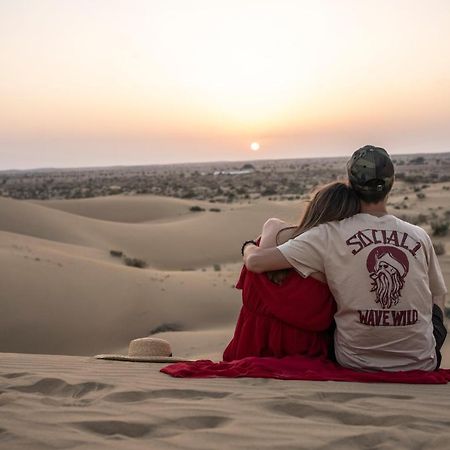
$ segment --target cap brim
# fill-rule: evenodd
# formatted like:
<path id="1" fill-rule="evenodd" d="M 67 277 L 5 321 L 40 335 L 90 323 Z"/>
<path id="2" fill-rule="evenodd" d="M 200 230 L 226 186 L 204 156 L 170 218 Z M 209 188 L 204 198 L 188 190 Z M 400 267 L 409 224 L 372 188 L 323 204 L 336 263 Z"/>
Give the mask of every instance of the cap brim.
<path id="1" fill-rule="evenodd" d="M 187 358 L 171 357 L 150 356 L 148 357 L 132 357 L 124 355 L 104 354 L 93 356 L 97 359 L 110 360 L 122 361 L 135 362 L 162 363 L 183 362 L 192 362 L 195 360 L 185 359 Z"/>

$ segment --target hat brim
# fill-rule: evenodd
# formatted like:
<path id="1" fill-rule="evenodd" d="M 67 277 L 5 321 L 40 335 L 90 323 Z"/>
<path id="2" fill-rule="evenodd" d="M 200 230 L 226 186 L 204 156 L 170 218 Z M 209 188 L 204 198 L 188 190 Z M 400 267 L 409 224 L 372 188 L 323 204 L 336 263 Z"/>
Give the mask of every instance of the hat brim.
<path id="1" fill-rule="evenodd" d="M 93 357 L 97 359 L 110 360 L 122 361 L 135 362 L 162 363 L 183 362 L 193 362 L 193 360 L 188 359 L 184 358 L 174 357 L 167 357 L 157 356 L 141 357 L 135 356 L 137 357 L 123 355 L 107 354 L 101 354 Z"/>

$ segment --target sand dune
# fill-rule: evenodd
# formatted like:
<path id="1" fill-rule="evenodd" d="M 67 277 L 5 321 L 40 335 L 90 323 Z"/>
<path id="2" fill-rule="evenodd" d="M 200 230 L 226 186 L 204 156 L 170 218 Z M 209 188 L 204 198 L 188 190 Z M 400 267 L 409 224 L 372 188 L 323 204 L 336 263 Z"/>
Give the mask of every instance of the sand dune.
<path id="1" fill-rule="evenodd" d="M 39 353 L 90 354 L 111 351 L 123 345 L 133 338 L 146 335 L 154 328 L 165 323 L 176 323 L 189 330 L 226 324 L 234 321 L 239 305 L 239 292 L 232 288 L 235 278 L 235 272 L 192 272 L 144 270 L 128 267 L 103 254 L 99 250 L 52 242 L 0 231 L 0 262 L 2 269 L 2 313 L 0 317 L 0 351 L 10 351 Z"/>
<path id="2" fill-rule="evenodd" d="M 184 200 L 176 198 L 162 197 L 146 195 L 127 196 L 123 195 L 110 196 L 81 199 L 59 200 L 31 201 L 29 203 L 34 203 L 42 206 L 83 216 L 96 219 L 116 222 L 135 223 L 170 219 L 189 214 L 189 207 L 196 205 L 208 209 L 215 206 L 208 202 Z"/>
<path id="3" fill-rule="evenodd" d="M 299 205 L 265 201 L 254 204 L 244 204 L 226 207 L 221 213 L 207 211 L 198 213 L 191 213 L 175 219 L 156 223 L 126 223 L 97 220 L 45 207 L 39 204 L 4 198 L 0 198 L 0 230 L 32 236 L 53 241 L 92 247 L 105 250 L 116 249 L 121 250 L 130 256 L 143 259 L 153 268 L 173 270 L 197 268 L 219 263 L 237 262 L 240 258 L 240 245 L 244 239 L 257 236 L 264 221 L 273 216 L 283 217 L 287 220 L 294 220 L 298 215 Z M 160 204 L 160 199 L 150 196 L 147 200 L 150 205 L 156 200 Z"/>

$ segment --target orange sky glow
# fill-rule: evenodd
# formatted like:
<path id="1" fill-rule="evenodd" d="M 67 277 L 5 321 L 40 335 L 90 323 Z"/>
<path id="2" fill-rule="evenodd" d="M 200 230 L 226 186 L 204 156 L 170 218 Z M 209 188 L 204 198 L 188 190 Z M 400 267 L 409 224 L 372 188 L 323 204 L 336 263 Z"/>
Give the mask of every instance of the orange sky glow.
<path id="1" fill-rule="evenodd" d="M 347 155 L 367 142 L 383 146 L 393 153 L 450 151 L 450 3 L 446 0 L 311 1 L 265 0 L 164 0 L 143 1 L 92 0 L 64 1 L 36 0 L 28 2 L 0 1 L 0 169 L 16 168 L 165 163 L 197 161 Z M 262 145 L 258 152 L 251 151 L 250 144 L 256 141 Z"/>

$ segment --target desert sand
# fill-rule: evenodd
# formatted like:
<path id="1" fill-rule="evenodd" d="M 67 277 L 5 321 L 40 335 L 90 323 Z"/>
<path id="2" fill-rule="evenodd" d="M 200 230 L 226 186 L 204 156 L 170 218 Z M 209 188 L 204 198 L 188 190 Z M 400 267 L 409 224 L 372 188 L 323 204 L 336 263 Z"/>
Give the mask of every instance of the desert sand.
<path id="1" fill-rule="evenodd" d="M 264 449 L 373 449 L 448 448 L 450 416 L 447 386 L 432 386 L 285 381 L 262 379 L 174 379 L 158 372 L 161 364 L 149 364 L 93 360 L 87 357 L 3 354 L 0 358 L 2 392 L 0 396 L 1 419 L 0 446 L 6 449 L 24 448 L 31 449 L 65 448 L 88 449 L 213 449 L 217 448 Z"/>
<path id="2" fill-rule="evenodd" d="M 264 221 L 274 216 L 295 222 L 302 207 L 300 201 L 271 201 L 264 199 L 220 205 L 221 212 L 210 211 L 211 203 L 145 195 L 133 197 L 120 195 L 93 199 L 29 201 L 0 198 L 0 248 L 1 282 L 0 353 L 0 449 L 95 448 L 129 449 L 140 448 L 279 448 L 283 449 L 418 448 L 448 448 L 450 417 L 450 386 L 435 386 L 284 381 L 261 379 L 173 379 L 158 371 L 164 365 L 95 360 L 92 356 L 98 353 L 126 353 L 129 340 L 150 334 L 170 340 L 175 356 L 218 360 L 231 335 L 240 306 L 240 292 L 234 288 L 240 267 L 240 247 L 242 240 L 257 236 Z M 449 208 L 449 196 L 439 183 L 428 188 L 426 201 L 410 198 L 408 213 L 429 212 L 430 208 Z M 449 236 L 440 239 L 448 251 L 439 258 L 448 286 L 450 282 Z M 110 255 L 112 249 L 148 264 L 143 269 L 125 265 L 123 258 Z M 401 189 L 390 200 L 394 208 L 406 195 Z M 443 367 L 450 367 L 450 347 L 444 349 Z M 200 205 L 206 211 L 190 212 L 192 205 Z"/>

